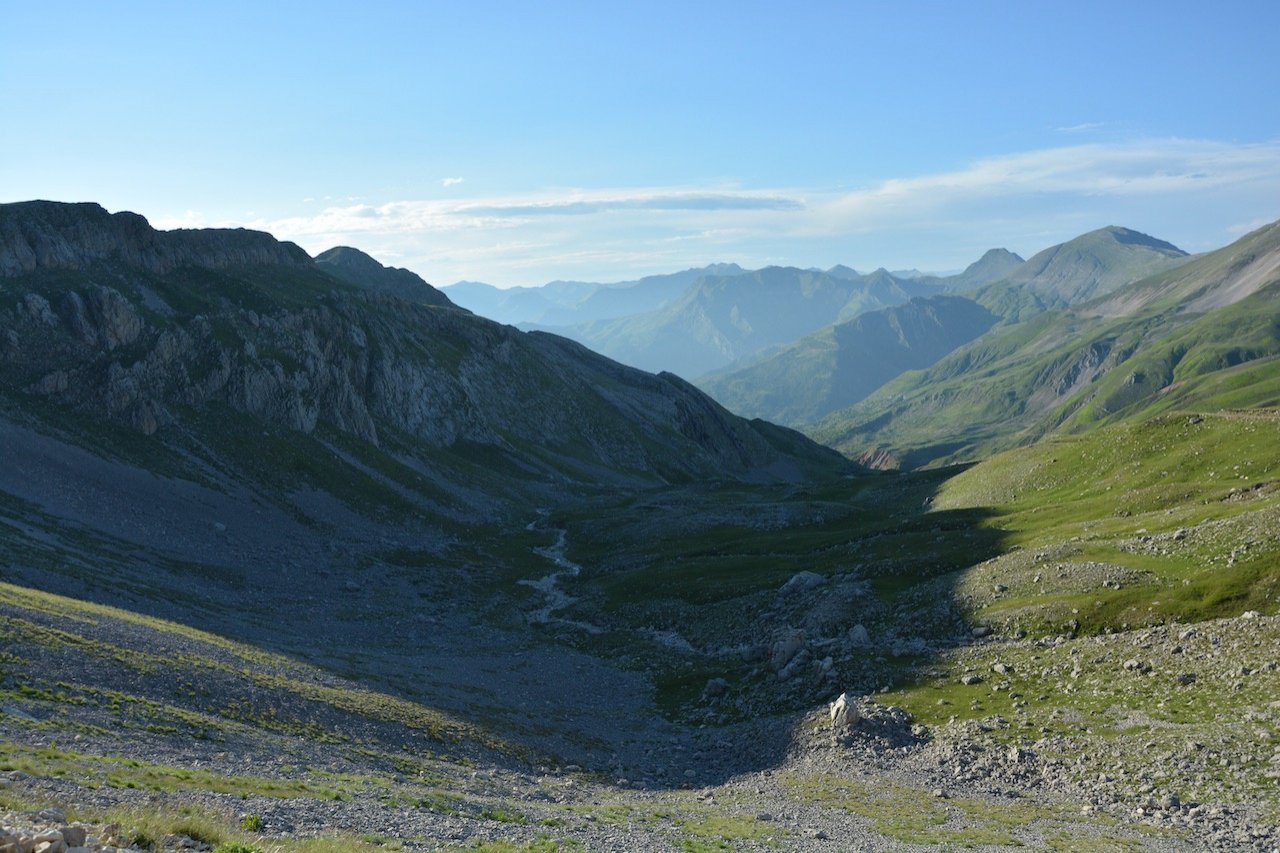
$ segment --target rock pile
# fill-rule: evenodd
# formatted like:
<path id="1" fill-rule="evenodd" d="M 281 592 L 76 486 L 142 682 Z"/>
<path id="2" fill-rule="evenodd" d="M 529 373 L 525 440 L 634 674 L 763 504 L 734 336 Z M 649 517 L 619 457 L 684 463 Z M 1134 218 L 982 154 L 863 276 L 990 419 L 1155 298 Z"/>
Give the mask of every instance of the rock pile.
<path id="1" fill-rule="evenodd" d="M 209 844 L 182 834 L 169 835 L 159 840 L 158 845 L 148 841 L 145 848 L 139 847 L 132 833 L 122 831 L 120 824 L 93 824 L 78 822 L 68 822 L 66 813 L 58 808 L 47 808 L 39 811 L 22 813 L 0 813 L 0 853 L 141 853 L 145 850 L 180 851 L 207 851 L 211 849 Z"/>

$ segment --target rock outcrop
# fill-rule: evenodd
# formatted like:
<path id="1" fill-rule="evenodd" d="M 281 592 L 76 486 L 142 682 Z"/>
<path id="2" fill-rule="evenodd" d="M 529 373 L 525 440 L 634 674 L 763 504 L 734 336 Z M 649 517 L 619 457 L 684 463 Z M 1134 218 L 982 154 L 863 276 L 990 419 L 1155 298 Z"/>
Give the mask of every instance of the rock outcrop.
<path id="1" fill-rule="evenodd" d="M 135 270 L 163 275 L 183 267 L 220 270 L 248 266 L 312 266 L 312 259 L 296 244 L 278 241 L 267 233 L 243 229 L 216 229 L 155 231 L 141 215 L 125 212 L 111 214 L 95 203 L 67 204 L 43 201 L 0 205 L 0 275 L 13 276 L 49 270 L 89 270 L 95 263 L 110 262 Z"/>

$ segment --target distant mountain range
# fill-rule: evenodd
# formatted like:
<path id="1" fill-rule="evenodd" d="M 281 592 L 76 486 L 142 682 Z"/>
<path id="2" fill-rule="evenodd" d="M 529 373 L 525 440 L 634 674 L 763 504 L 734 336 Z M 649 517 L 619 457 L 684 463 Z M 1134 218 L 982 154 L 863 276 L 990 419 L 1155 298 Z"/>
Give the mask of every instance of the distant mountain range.
<path id="1" fill-rule="evenodd" d="M 536 287 L 499 288 L 489 284 L 465 281 L 441 288 L 457 305 L 494 320 L 511 325 L 568 326 L 653 311 L 677 298 L 696 280 L 707 275 L 735 275 L 746 271 L 735 264 L 712 264 L 705 267 L 609 284 L 572 281 L 555 281 Z"/>
<path id="2" fill-rule="evenodd" d="M 981 302 L 1031 319 L 998 326 L 923 370 L 904 374 L 851 407 L 833 413 L 810 430 L 815 437 L 850 454 L 911 467 L 952 460 L 971 459 L 1057 431 L 1073 432 L 1175 409 L 1274 406 L 1280 403 L 1280 222 L 1256 231 L 1220 250 L 1190 258 L 1169 245 L 1123 229 L 1103 229 L 1037 256 L 1027 263 L 1051 278 L 1013 277 L 977 293 Z M 1164 270 L 1118 285 L 1134 273 L 1099 270 L 1098 260 L 1122 258 L 1126 252 Z M 1087 300 L 1068 308 L 1045 312 L 1046 307 L 1084 296 Z M 1071 274 L 1082 266 L 1095 269 L 1090 275 Z M 1093 252 L 1077 252 L 1082 244 Z"/>
<path id="3" fill-rule="evenodd" d="M 773 267 L 748 271 L 730 263 L 610 285 L 575 282 L 553 282 L 541 287 L 501 289 L 469 281 L 443 288 L 456 303 L 483 315 L 527 329 L 545 330 L 570 337 L 610 357 L 645 370 L 668 371 L 694 378 L 742 359 L 752 361 L 769 348 L 788 344 L 825 325 L 915 298 L 990 283 L 1022 260 L 1006 250 L 993 250 L 962 273 L 944 278 L 908 270 L 899 275 L 881 269 L 865 274 L 841 264 L 826 270 Z"/>
<path id="4" fill-rule="evenodd" d="M 940 291 L 938 286 L 896 279 L 884 270 L 850 277 L 785 267 L 770 267 L 742 274 L 702 276 L 681 297 L 659 310 L 612 320 L 552 329 L 622 362 L 648 370 L 666 370 L 692 378 L 773 346 L 788 343 L 835 320 Z"/>
<path id="5" fill-rule="evenodd" d="M 1026 262 L 1004 249 L 992 249 L 964 271 L 952 277 L 915 279 L 917 283 L 945 288 L 948 292 L 968 295 L 921 300 L 863 315 L 855 321 L 835 324 L 763 358 L 701 379 L 699 384 L 733 411 L 792 425 L 808 424 L 861 400 L 889 380 L 909 370 L 925 368 L 963 344 L 979 337 L 998 321 L 1007 323 L 1027 319 L 1054 306 L 1069 305 L 1184 261 L 1187 255 L 1169 244 L 1124 228 L 1103 228 L 1042 251 Z"/>

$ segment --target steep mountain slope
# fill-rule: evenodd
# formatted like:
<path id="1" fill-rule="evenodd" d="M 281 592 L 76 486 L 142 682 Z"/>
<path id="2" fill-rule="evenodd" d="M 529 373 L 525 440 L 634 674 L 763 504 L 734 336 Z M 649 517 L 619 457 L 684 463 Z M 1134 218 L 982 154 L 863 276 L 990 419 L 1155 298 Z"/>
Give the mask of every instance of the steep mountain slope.
<path id="1" fill-rule="evenodd" d="M 682 297 L 659 311 L 559 330 L 611 358 L 648 370 L 668 370 L 692 378 L 771 346 L 788 343 L 834 321 L 938 291 L 938 286 L 895 279 L 882 269 L 857 277 L 838 277 L 819 271 L 772 267 L 740 275 L 701 277 Z"/>
<path id="2" fill-rule="evenodd" d="M 953 295 L 927 298 L 914 298 L 906 304 L 864 314 L 848 321 L 825 328 L 748 367 L 705 377 L 699 385 L 729 409 L 743 415 L 791 425 L 810 423 L 860 400 L 891 379 L 908 370 L 927 367 L 957 347 L 978 337 L 999 319 L 974 301 Z"/>
<path id="3" fill-rule="evenodd" d="M 812 430 L 815 436 L 854 455 L 872 451 L 912 466 L 948 459 L 970 458 L 1057 430 L 1077 431 L 1162 410 L 1174 402 L 1192 408 L 1200 404 L 1269 405 L 1276 399 L 1276 355 L 1280 353 L 1280 228 L 1272 224 L 1231 245 L 1112 292 L 1074 309 L 1041 314 L 1026 322 L 997 328 L 921 372 L 906 374 L 850 408 L 833 414 Z"/>
<path id="4" fill-rule="evenodd" d="M 82 422 L 87 428 L 100 419 L 137 431 L 157 460 L 168 449 L 190 474 L 199 465 L 236 465 L 236 450 L 225 446 L 239 427 L 249 436 L 256 421 L 284 442 L 352 443 L 393 453 L 395 477 L 432 484 L 408 499 L 438 509 L 454 500 L 490 506 L 497 493 L 477 497 L 477 484 L 491 479 L 498 494 L 529 488 L 544 491 L 559 482 L 655 484 L 670 479 L 799 475 L 804 466 L 829 467 L 833 457 L 795 435 L 738 420 L 676 377 L 651 376 L 610 362 L 569 341 L 544 334 L 524 334 L 446 305 L 406 301 L 383 294 L 387 279 L 431 299 L 433 291 L 393 270 L 374 271 L 364 256 L 329 257 L 318 265 L 292 245 L 252 232 L 154 232 L 135 214 L 110 214 L 98 207 L 32 203 L 0 207 L 1 269 L 12 271 L 0 283 L 0 396 L 10 417 Z M 102 453 L 114 450 L 114 438 L 91 443 Z M 325 268 L 337 268 L 357 285 L 334 278 Z"/>
<path id="5" fill-rule="evenodd" d="M 461 282 L 442 288 L 459 305 L 491 319 L 513 325 L 552 327 L 587 323 L 656 310 L 679 296 L 696 280 L 706 275 L 736 275 L 745 271 L 735 264 L 713 264 L 705 267 L 609 284 L 571 281 L 555 281 L 536 287 L 499 288 L 478 282 Z"/>
<path id="6" fill-rule="evenodd" d="M 974 295 L 976 300 L 1008 321 L 1024 320 L 1044 311 L 1068 307 L 1108 293 L 1119 287 L 1173 267 L 1187 259 L 1186 253 L 1170 244 L 1126 228 L 1110 226 L 1083 235 L 1042 251 L 1011 271 L 1001 280 L 978 289 Z"/>
<path id="7" fill-rule="evenodd" d="M 316 256 L 315 261 L 318 267 L 349 283 L 370 291 L 384 293 L 408 301 L 422 304 L 448 306 L 453 305 L 444 294 L 407 269 L 384 267 L 371 257 L 357 249 L 349 247 L 335 247 Z"/>

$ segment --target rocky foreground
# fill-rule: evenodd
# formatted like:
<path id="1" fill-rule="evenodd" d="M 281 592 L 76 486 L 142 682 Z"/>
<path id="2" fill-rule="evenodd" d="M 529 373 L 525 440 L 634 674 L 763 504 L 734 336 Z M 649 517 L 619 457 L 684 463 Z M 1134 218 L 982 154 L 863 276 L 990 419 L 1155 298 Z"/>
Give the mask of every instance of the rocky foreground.
<path id="1" fill-rule="evenodd" d="M 791 849 L 822 851 L 938 848 L 1105 850 L 1275 850 L 1280 719 L 1280 618 L 1251 613 L 1241 618 L 1092 638 L 1020 640 L 992 636 L 937 659 L 929 682 L 912 689 L 841 698 L 800 718 L 775 717 L 720 727 L 643 726 L 635 729 L 615 763 L 651 761 L 646 782 L 600 766 L 562 764 L 443 741 L 433 746 L 376 710 L 377 697 L 369 694 L 363 711 L 330 696 L 329 716 L 308 716 L 297 697 L 314 678 L 338 689 L 342 684 L 304 668 L 243 670 L 258 692 L 236 682 L 228 655 L 220 667 L 228 681 L 209 680 L 206 695 L 159 698 L 93 692 L 31 679 L 27 691 L 9 692 L 0 719 L 4 748 L 0 802 L 45 803 L 45 808 L 3 815 L 21 850 L 216 849 L 220 843 L 283 851 L 307 838 L 336 839 L 340 849 L 367 849 L 372 842 L 413 850 L 477 848 L 626 850 Z M 121 646 L 103 644 L 111 618 L 98 613 L 98 645 L 87 652 L 104 681 L 107 658 L 142 691 L 161 670 L 142 672 L 119 660 Z M 210 709 L 231 704 L 241 718 L 194 736 L 172 724 L 180 718 L 212 725 Z M 1164 692 L 1145 715 L 1122 710 L 1121 696 Z M 1196 718 L 1163 711 L 1200 700 L 1222 709 Z M 989 713 L 952 720 L 961 701 L 992 704 Z M 155 815 L 173 815 L 169 831 L 136 829 L 129 821 L 155 823 Z M 765 748 L 782 734 L 790 743 L 768 764 Z M 29 661 L 40 644 L 30 640 L 10 646 Z M 193 661 L 203 643 L 186 637 L 181 655 Z M 134 625 L 133 642 L 155 642 L 156 636 Z M 190 830 L 190 814 L 218 831 Z M 660 766 L 673 770 L 669 782 L 656 782 Z M 554 646 L 535 651 L 551 666 Z M 1059 690 L 1052 710 L 1035 710 Z M 569 711 L 548 705 L 549 717 Z"/>
<path id="2" fill-rule="evenodd" d="M 100 825 L 68 824 L 65 812 L 53 807 L 38 811 L 19 814 L 0 814 L 0 853 L 125 853 L 143 850 L 122 840 L 120 836 L 121 830 L 118 824 Z M 209 847 L 186 836 L 175 836 L 164 841 L 170 843 L 174 849 L 200 849 Z"/>

